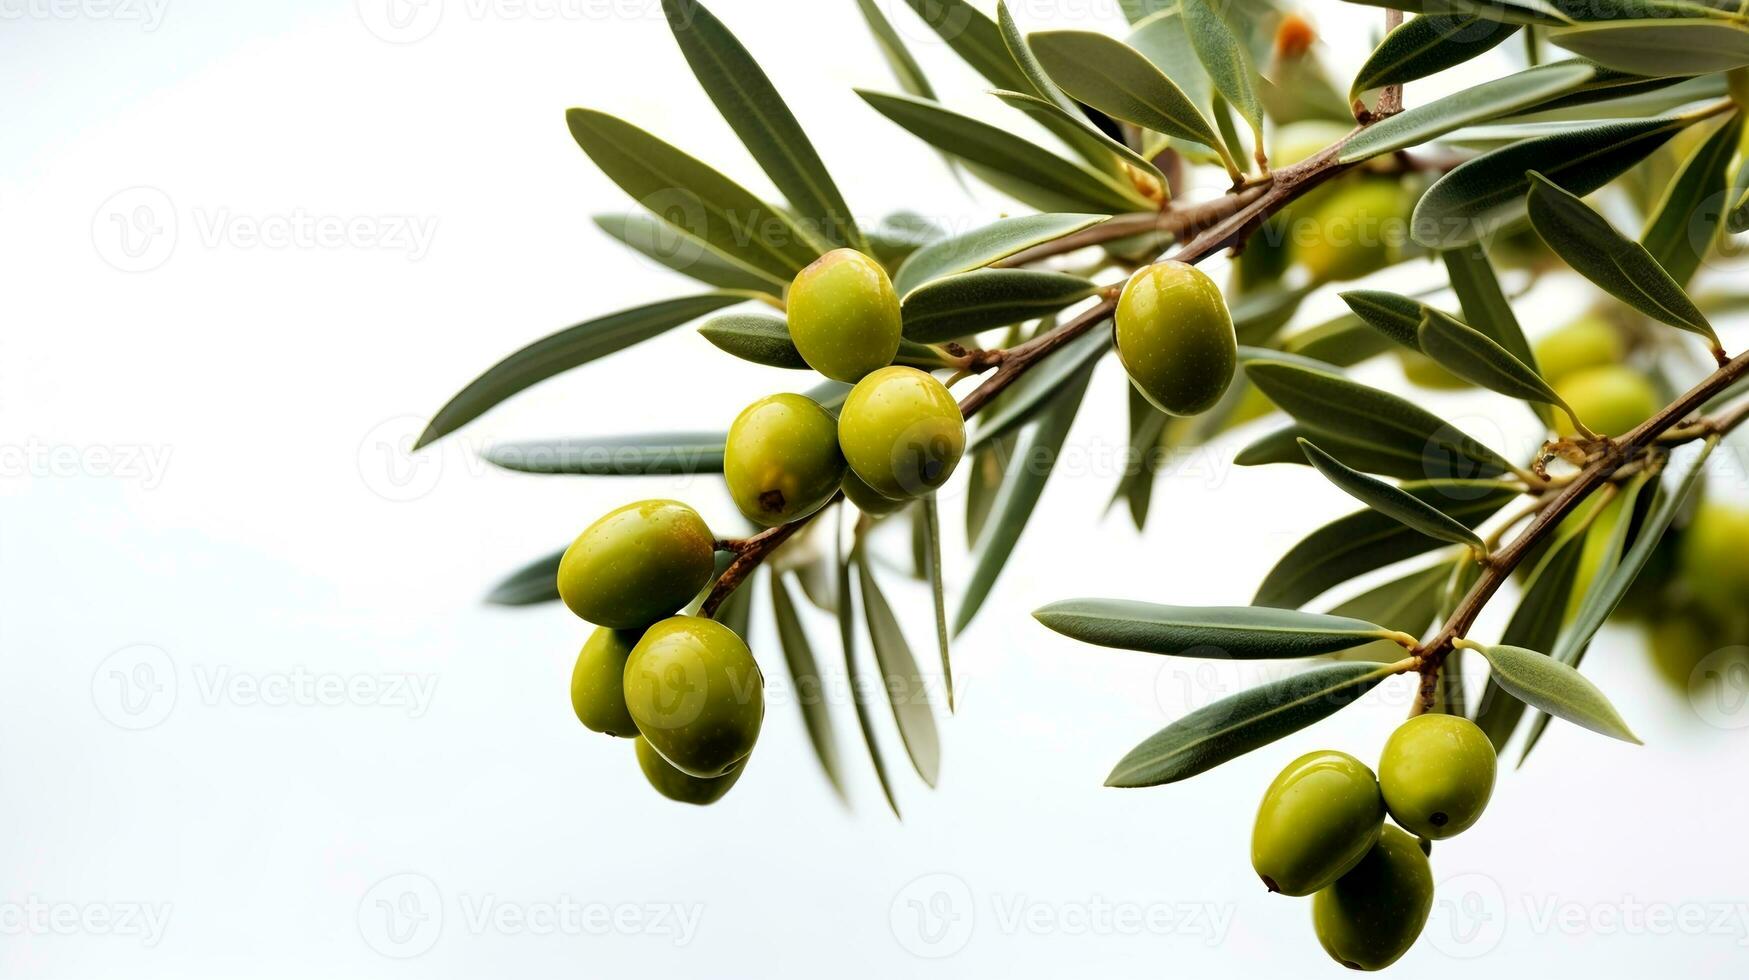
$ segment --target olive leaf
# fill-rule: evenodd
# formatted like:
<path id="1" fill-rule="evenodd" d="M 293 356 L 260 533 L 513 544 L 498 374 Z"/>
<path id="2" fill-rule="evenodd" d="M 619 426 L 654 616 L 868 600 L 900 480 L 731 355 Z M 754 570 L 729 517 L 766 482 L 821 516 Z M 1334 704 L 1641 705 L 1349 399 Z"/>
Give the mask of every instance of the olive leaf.
<path id="1" fill-rule="evenodd" d="M 419 449 L 465 425 L 509 397 L 541 381 L 656 336 L 668 330 L 722 308 L 745 301 L 750 295 L 736 292 L 717 292 L 661 301 L 582 322 L 526 346 L 498 362 L 456 394 L 435 415 L 413 447 Z"/>
<path id="2" fill-rule="evenodd" d="M 527 564 L 502 580 L 491 589 L 485 600 L 488 604 L 515 607 L 558 601 L 557 576 L 558 567 L 566 549 L 561 549 L 551 554 Z"/>
<path id="3" fill-rule="evenodd" d="M 868 249 L 848 206 L 810 140 L 761 67 L 743 45 L 703 4 L 693 0 L 663 0 L 663 7 L 672 32 L 702 88 L 814 237 L 831 246 Z"/>
<path id="4" fill-rule="evenodd" d="M 1211 0 L 1180 0 L 1180 10 L 1191 44 L 1220 96 L 1248 123 L 1260 156 L 1263 143 L 1263 110 L 1252 83 L 1253 70 L 1238 39 Z"/>
<path id="5" fill-rule="evenodd" d="M 971 447 L 974 451 L 984 447 L 1016 430 L 1051 404 L 1070 378 L 1088 370 L 1112 345 L 1112 331 L 1102 325 L 1097 325 L 1052 353 L 1004 391 L 1002 399 L 981 416 L 978 427 L 972 438 Z"/>
<path id="6" fill-rule="evenodd" d="M 697 329 L 699 333 L 724 352 L 754 363 L 786 369 L 807 369 L 808 365 L 794 345 L 785 319 L 761 314 L 725 314 L 708 320 Z M 901 340 L 893 363 L 917 367 L 927 370 L 953 367 L 957 362 L 940 349 L 910 340 Z"/>
<path id="7" fill-rule="evenodd" d="M 1500 645 L 1490 646 L 1465 642 L 1465 648 L 1476 650 L 1490 663 L 1494 679 L 1504 691 L 1531 706 L 1595 732 L 1636 744 L 1641 744 L 1602 692 L 1578 671 L 1543 654 L 1517 647 Z"/>
<path id="8" fill-rule="evenodd" d="M 1424 316 L 1425 306 L 1416 300 L 1390 292 L 1375 290 L 1349 290 L 1338 295 L 1361 321 L 1403 347 L 1419 351 L 1419 326 Z"/>
<path id="9" fill-rule="evenodd" d="M 948 276 L 980 269 L 1030 248 L 1050 242 L 1109 220 L 1109 215 L 1048 213 L 1012 217 L 959 234 L 940 239 L 918 250 L 894 273 L 893 286 L 902 299 L 924 284 Z"/>
<path id="10" fill-rule="evenodd" d="M 1301 425 L 1291 425 L 1265 435 L 1243 448 L 1234 458 L 1235 464 L 1245 466 L 1288 464 L 1309 466 L 1310 462 L 1298 443 L 1303 439 L 1315 439 L 1321 449 L 1344 464 L 1362 472 L 1382 475 L 1404 480 L 1421 480 L 1427 477 L 1427 462 L 1420 453 L 1405 453 L 1315 432 Z"/>
<path id="11" fill-rule="evenodd" d="M 1644 159 L 1692 121 L 1679 116 L 1647 119 L 1603 122 L 1515 142 L 1462 163 L 1430 187 L 1416 205 L 1412 218 L 1412 234 L 1416 242 L 1431 248 L 1450 248 L 1471 244 L 1524 217 L 1530 170 L 1537 170 L 1578 194 L 1590 194 Z"/>
<path id="12" fill-rule="evenodd" d="M 1136 25 L 1126 41 L 1179 86 L 1192 105 L 1199 106 L 1211 104 L 1214 92 L 1213 85 L 1190 39 L 1185 17 L 1176 0 L 1171 0 L 1170 7 Z"/>
<path id="13" fill-rule="evenodd" d="M 1729 177 L 1728 169 L 1742 137 L 1743 123 L 1741 112 L 1735 113 L 1689 156 L 1655 208 L 1642 233 L 1640 243 L 1678 286 L 1685 286 L 1692 278 L 1717 239 L 1725 208 L 1710 202 L 1726 188 Z"/>
<path id="14" fill-rule="evenodd" d="M 1527 204 L 1530 221 L 1540 237 L 1576 271 L 1607 292 L 1654 319 L 1705 337 L 1717 349 L 1718 337 L 1705 316 L 1670 275 L 1642 245 L 1623 236 L 1610 223 L 1576 196 L 1541 174 L 1531 170 Z"/>
<path id="15" fill-rule="evenodd" d="M 997 24 L 967 0 L 906 0 L 910 7 L 970 66 L 998 88 L 1013 90 L 1027 87 L 1027 80 L 1007 48 Z"/>
<path id="16" fill-rule="evenodd" d="M 1412 494 L 1346 466 L 1303 437 L 1298 443 L 1312 465 L 1327 479 L 1343 491 L 1374 510 L 1430 537 L 1456 544 L 1469 546 L 1479 554 L 1485 551 L 1484 543 L 1472 529 Z"/>
<path id="17" fill-rule="evenodd" d="M 1390 622 L 1405 635 L 1421 637 L 1438 617 L 1449 572 L 1445 565 L 1435 565 L 1408 574 L 1367 591 L 1330 609 L 1329 615 L 1355 618 L 1370 622 Z M 1404 656 L 1404 647 L 1394 639 L 1381 639 L 1334 655 L 1337 659 L 1394 662 Z"/>
<path id="18" fill-rule="evenodd" d="M 1080 107 L 1052 81 L 1039 63 L 1005 3 L 999 0 L 997 7 L 997 24 L 1007 50 L 1030 84 L 1030 91 L 997 90 L 995 94 L 1006 103 L 1027 112 L 1090 164 L 1121 174 L 1123 170 L 1120 160 L 1138 168 L 1164 184 L 1164 178 L 1152 164 L 1125 144 L 1113 139 L 1098 128 Z"/>
<path id="19" fill-rule="evenodd" d="M 1441 252 L 1441 257 L 1446 268 L 1449 282 L 1458 299 L 1468 325 L 1500 346 L 1533 372 L 1540 372 L 1533 350 L 1506 297 L 1487 253 L 1477 243 Z M 1551 428 L 1555 425 L 1552 411 L 1543 402 L 1532 402 L 1532 408 L 1545 425 Z"/>
<path id="20" fill-rule="evenodd" d="M 1387 34 L 1359 70 L 1350 88 L 1349 99 L 1355 102 L 1363 92 L 1420 79 L 1471 60 L 1497 46 L 1517 31 L 1519 27 L 1468 15 L 1424 15 L 1408 20 Z"/>
<path id="21" fill-rule="evenodd" d="M 1357 162 L 1426 143 L 1459 129 L 1496 119 L 1539 105 L 1578 88 L 1597 75 L 1596 67 L 1583 62 L 1569 61 L 1534 67 L 1517 73 L 1475 85 L 1448 96 L 1406 110 L 1364 128 L 1342 146 L 1338 157 L 1341 162 Z M 1404 24 L 1403 30 L 1428 18 L 1424 16 Z"/>
<path id="22" fill-rule="evenodd" d="M 1047 31 L 1030 34 L 1029 44 L 1046 71 L 1068 94 L 1107 114 L 1157 132 L 1221 150 L 1220 139 L 1210 122 L 1181 89 L 1139 52 L 1115 38 L 1089 31 Z"/>
<path id="23" fill-rule="evenodd" d="M 1437 14 L 1478 16 L 1509 24 L 1560 25 L 1571 23 L 1571 18 L 1548 0 L 1349 0 L 1361 4 L 1398 9 L 1422 15 Z M 1612 0 L 1597 0 L 1593 10 L 1610 8 Z"/>
<path id="24" fill-rule="evenodd" d="M 1468 381 L 1509 397 L 1559 406 L 1572 415 L 1571 409 L 1537 372 L 1493 340 L 1473 328 L 1438 310 L 1427 309 L 1418 332 L 1421 350 L 1451 372 Z"/>
<path id="25" fill-rule="evenodd" d="M 922 501 L 924 540 L 924 563 L 931 592 L 939 652 L 950 714 L 956 708 L 950 654 L 949 626 L 947 617 L 943 568 L 939 506 L 936 496 L 931 494 Z"/>
<path id="26" fill-rule="evenodd" d="M 1355 314 L 1349 312 L 1295 332 L 1280 341 L 1284 351 L 1340 367 L 1356 365 L 1388 351 L 1395 345 L 1392 340 Z"/>
<path id="27" fill-rule="evenodd" d="M 851 556 L 846 554 L 841 534 L 837 545 L 835 589 L 840 640 L 845 660 L 847 679 L 860 730 L 883 794 L 896 818 L 900 814 L 887 768 L 875 736 L 869 702 L 869 689 L 861 676 L 856 657 L 855 630 L 856 604 L 851 591 Z"/>
<path id="28" fill-rule="evenodd" d="M 1367 573 L 1434 550 L 1443 543 L 1368 508 L 1338 519 L 1314 531 L 1292 548 L 1268 573 L 1253 599 L 1255 605 L 1297 609 L 1332 588 Z M 1490 481 L 1439 480 L 1404 484 L 1402 489 L 1435 507 L 1472 529 L 1519 495 Z"/>
<path id="29" fill-rule="evenodd" d="M 1749 30 L 1739 21 L 1710 17 L 1605 20 L 1549 29 L 1545 35 L 1551 43 L 1612 69 L 1645 76 L 1691 75 L 1722 72 L 1749 64 Z M 1712 8 L 1696 8 L 1711 14 Z"/>
<path id="30" fill-rule="evenodd" d="M 1116 599 L 1073 599 L 1052 603 L 1033 612 L 1034 618 L 1051 630 L 1079 641 L 1105 647 L 1196 658 L 1241 660 L 1299 658 L 1332 653 L 1381 639 L 1403 638 L 1399 632 L 1356 619 L 1265 607 L 1185 607 Z"/>
<path id="31" fill-rule="evenodd" d="M 1055 272 L 1026 269 L 983 269 L 933 280 L 911 292 L 902 303 L 904 337 L 922 343 L 946 341 L 1054 313 L 1095 293 L 1097 285 L 1082 277 Z"/>
<path id="32" fill-rule="evenodd" d="M 493 465 L 516 472 L 553 475 L 628 476 L 712 474 L 722 473 L 725 441 L 725 434 L 699 432 L 624 435 L 514 442 L 494 445 L 484 452 L 484 459 Z"/>
<path id="33" fill-rule="evenodd" d="M 723 253 L 763 270 L 785 284 L 821 254 L 822 248 L 783 211 L 763 201 L 715 169 L 628 122 L 595 110 L 572 108 L 565 114 L 572 137 L 606 176 L 651 213 Z"/>
<path id="34" fill-rule="evenodd" d="M 875 0 L 857 0 L 857 4 L 876 42 L 900 86 L 909 94 L 920 98 L 935 99 L 935 93 L 925 74 L 897 31 Z"/>
<path id="35" fill-rule="evenodd" d="M 848 798 L 837 754 L 836 740 L 825 694 L 825 685 L 809 639 L 797 613 L 791 593 L 781 575 L 773 573 L 770 577 L 771 598 L 780 646 L 813 752 L 840 800 L 847 802 Z"/>
<path id="36" fill-rule="evenodd" d="M 1313 669 L 1262 685 L 1199 708 L 1137 745 L 1114 767 L 1105 784 L 1114 787 L 1140 787 L 1166 784 L 1193 776 L 1300 730 L 1351 704 L 1394 672 L 1394 667 L 1363 663 L 1338 663 Z"/>
<path id="37" fill-rule="evenodd" d="M 915 769 L 926 784 L 933 787 L 939 775 L 940 753 L 939 736 L 927 694 L 927 687 L 893 611 L 876 583 L 866 556 L 852 558 L 857 569 L 866 627 L 900 735 Z"/>
<path id="38" fill-rule="evenodd" d="M 628 212 L 617 214 L 597 214 L 592 219 L 599 228 L 621 243 L 660 264 L 694 279 L 725 290 L 744 290 L 780 297 L 789 283 L 769 273 L 738 261 L 672 225 L 643 213 Z"/>

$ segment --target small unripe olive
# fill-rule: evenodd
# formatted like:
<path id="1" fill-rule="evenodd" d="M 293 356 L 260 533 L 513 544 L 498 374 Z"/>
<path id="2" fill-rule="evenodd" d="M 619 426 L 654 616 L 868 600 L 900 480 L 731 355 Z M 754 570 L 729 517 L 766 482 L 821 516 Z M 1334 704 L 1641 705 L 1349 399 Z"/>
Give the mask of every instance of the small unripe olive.
<path id="1" fill-rule="evenodd" d="M 1430 862 L 1415 838 L 1395 827 L 1385 826 L 1378 841 L 1360 863 L 1331 886 L 1318 892 L 1313 901 L 1314 929 L 1324 949 L 1334 960 L 1351 969 L 1370 971 L 1382 970 L 1398 960 L 1417 941 L 1432 908 L 1434 885 Z"/>
<path id="2" fill-rule="evenodd" d="M 671 500 L 646 500 L 613 510 L 583 531 L 562 556 L 556 581 L 561 598 L 576 615 L 596 625 L 619 629 L 639 629 L 679 610 L 701 590 L 715 571 L 714 540 L 706 524 L 690 506 Z"/>
<path id="3" fill-rule="evenodd" d="M 1252 837 L 1252 861 L 1255 870 L 1270 890 L 1292 896 L 1309 895 L 1327 886 L 1358 863 L 1377 841 L 1386 813 L 1375 774 L 1355 757 L 1337 751 L 1319 751 L 1305 754 L 1288 765 L 1269 786 L 1259 809 Z"/>
<path id="4" fill-rule="evenodd" d="M 1396 823 L 1417 836 L 1431 840 L 1447 839 L 1469 828 L 1479 819 L 1491 795 L 1496 775 L 1496 752 L 1486 735 L 1469 719 L 1447 714 L 1422 714 L 1407 721 L 1392 734 L 1384 747 L 1378 770 L 1379 785 L 1388 811 Z"/>
<path id="5" fill-rule="evenodd" d="M 1543 336 L 1533 346 L 1537 367 L 1542 376 L 1551 383 L 1557 383 L 1569 376 L 1586 369 L 1620 364 L 1625 353 L 1623 341 L 1619 332 L 1608 320 L 1596 314 L 1587 314 Z"/>
<path id="6" fill-rule="evenodd" d="M 821 405 L 802 395 L 784 393 L 756 401 L 741 412 L 728 430 L 724 459 L 724 475 L 732 498 L 745 517 L 765 527 L 775 527 L 810 515 L 826 503 L 838 489 L 847 467 L 838 443 L 838 423 Z"/>
<path id="7" fill-rule="evenodd" d="M 1721 646 L 1710 622 L 1693 609 L 1679 611 L 1653 622 L 1649 634 L 1649 651 L 1656 669 L 1663 678 L 1680 692 L 1687 692 L 1694 670 L 1701 661 Z"/>
<path id="8" fill-rule="evenodd" d="M 958 405 L 943 384 L 932 376 L 912 367 L 892 366 L 877 370 L 858 382 L 846 398 L 839 420 L 839 443 L 852 472 L 879 495 L 896 500 L 925 496 L 945 484 L 957 465 L 965 449 L 965 424 Z"/>
<path id="9" fill-rule="evenodd" d="M 640 767 L 648 781 L 662 796 L 674 801 L 703 806 L 711 804 L 722 798 L 738 780 L 744 770 L 745 762 L 738 763 L 720 777 L 706 779 L 692 776 L 668 763 L 644 738 L 636 738 L 635 753 Z"/>
<path id="10" fill-rule="evenodd" d="M 571 701 L 578 719 L 591 730 L 622 738 L 637 737 L 638 731 L 625 703 L 623 684 L 624 665 L 639 637 L 635 631 L 622 631 L 598 627 L 585 642 L 575 664 L 571 680 Z"/>
<path id="11" fill-rule="evenodd" d="M 1720 619 L 1730 622 L 1749 610 L 1749 509 L 1708 499 L 1699 506 L 1681 538 L 1678 560 L 1682 579 L 1699 602 Z"/>
<path id="12" fill-rule="evenodd" d="M 1401 257 L 1407 239 L 1410 202 L 1396 181 L 1387 179 L 1366 179 L 1340 185 L 1313 207 L 1295 212 L 1293 235 L 1297 256 L 1315 283 L 1358 279 L 1392 264 Z"/>
<path id="13" fill-rule="evenodd" d="M 1472 387 L 1470 383 L 1459 377 L 1433 359 L 1420 352 L 1403 348 L 1397 354 L 1404 375 L 1411 383 L 1423 388 L 1438 390 L 1460 390 Z"/>
<path id="14" fill-rule="evenodd" d="M 883 516 L 896 512 L 910 501 L 887 498 L 876 492 L 853 472 L 846 472 L 842 485 L 845 496 L 859 511 L 870 516 Z"/>
<path id="15" fill-rule="evenodd" d="M 840 249 L 827 253 L 796 275 L 786 298 L 787 319 L 792 342 L 809 366 L 827 378 L 854 384 L 870 372 L 890 364 L 898 351 L 902 328 L 900 301 L 884 269 L 873 259 L 852 249 Z"/>
<path id="16" fill-rule="evenodd" d="M 762 722 L 764 710 L 762 675 L 746 644 L 729 628 L 711 619 L 678 615 L 652 625 L 634 647 L 625 667 L 624 687 L 627 706 L 641 734 L 664 759 L 683 772 L 703 779 L 721 776 L 753 750 Z"/>
<path id="17" fill-rule="evenodd" d="M 1649 380 L 1632 369 L 1616 365 L 1579 370 L 1552 384 L 1554 389 L 1587 426 L 1602 435 L 1617 436 L 1625 434 L 1656 413 L 1661 405 L 1658 393 Z M 1564 436 L 1572 437 L 1577 432 L 1564 412 L 1556 411 L 1557 431 Z"/>
<path id="18" fill-rule="evenodd" d="M 1124 286 L 1116 306 L 1114 334 L 1118 357 L 1135 387 L 1159 410 L 1179 417 L 1202 413 L 1216 404 L 1232 382 L 1237 364 L 1236 338 L 1231 317 L 1219 288 L 1205 273 L 1183 262 L 1165 261 L 1138 270 Z"/>

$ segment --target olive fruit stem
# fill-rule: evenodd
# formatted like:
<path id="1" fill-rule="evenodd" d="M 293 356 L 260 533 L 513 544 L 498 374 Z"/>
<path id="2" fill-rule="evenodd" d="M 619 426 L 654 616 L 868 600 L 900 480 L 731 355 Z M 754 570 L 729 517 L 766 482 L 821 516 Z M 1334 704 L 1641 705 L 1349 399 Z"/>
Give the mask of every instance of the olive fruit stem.
<path id="1" fill-rule="evenodd" d="M 700 609 L 700 616 L 713 618 L 719 607 L 750 574 L 774 551 L 816 516 L 844 498 L 841 490 L 813 513 L 795 521 L 765 530 L 745 539 L 718 541 L 718 550 L 733 551 L 737 556 L 718 578 Z"/>

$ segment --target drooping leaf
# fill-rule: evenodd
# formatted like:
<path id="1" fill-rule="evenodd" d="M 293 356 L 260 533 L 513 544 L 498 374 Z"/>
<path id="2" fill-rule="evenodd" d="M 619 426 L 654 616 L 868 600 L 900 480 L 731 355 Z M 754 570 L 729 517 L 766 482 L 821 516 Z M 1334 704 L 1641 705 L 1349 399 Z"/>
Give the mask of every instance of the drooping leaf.
<path id="1" fill-rule="evenodd" d="M 906 93 L 919 98 L 932 99 L 936 97 L 932 86 L 913 55 L 875 0 L 857 0 L 857 4 L 897 81 Z"/>
<path id="2" fill-rule="evenodd" d="M 1367 591 L 1330 609 L 1330 615 L 1355 618 L 1370 622 L 1386 622 L 1407 635 L 1418 638 L 1424 634 L 1439 614 L 1443 590 L 1449 575 L 1446 565 L 1435 565 L 1408 574 Z M 1394 663 L 1404 656 L 1404 646 L 1392 639 L 1381 639 L 1336 655 L 1341 659 Z"/>
<path id="3" fill-rule="evenodd" d="M 1089 31 L 1044 31 L 1029 35 L 1030 46 L 1047 72 L 1068 94 L 1118 119 L 1213 148 L 1222 146 L 1212 124 L 1175 84 L 1139 52 L 1113 37 Z"/>
<path id="4" fill-rule="evenodd" d="M 1025 89 L 1028 85 L 1026 78 L 1008 51 L 997 24 L 980 10 L 966 0 L 905 0 L 909 5 L 964 61 L 996 87 L 1010 90 Z"/>
<path id="5" fill-rule="evenodd" d="M 1707 15 L 1702 17 L 1596 21 L 1547 30 L 1546 37 L 1552 43 L 1612 69 L 1647 76 L 1694 75 L 1726 71 L 1749 64 L 1749 30 L 1740 22 Z"/>
<path id="6" fill-rule="evenodd" d="M 1098 287 L 1090 280 L 1063 273 L 1026 269 L 986 269 L 935 279 L 911 292 L 903 302 L 903 336 L 917 343 L 942 342 L 1050 314 L 1092 295 Z"/>
<path id="7" fill-rule="evenodd" d="M 667 267 L 704 283 L 726 290 L 742 290 L 781 296 L 788 283 L 765 271 L 742 263 L 719 252 L 702 241 L 683 232 L 673 225 L 642 213 L 629 212 L 617 214 L 598 214 L 593 217 L 594 222 L 606 233 L 628 247 Z"/>
<path id="8" fill-rule="evenodd" d="M 1262 144 L 1263 110 L 1252 82 L 1254 72 L 1239 41 L 1212 0 L 1180 0 L 1180 12 L 1193 48 L 1219 94 L 1249 125 L 1255 141 Z"/>
<path id="9" fill-rule="evenodd" d="M 1480 553 L 1484 544 L 1471 528 L 1410 493 L 1347 466 L 1305 438 L 1298 443 L 1312 465 L 1333 484 L 1373 510 L 1427 536 L 1455 544 L 1468 546 Z"/>
<path id="10" fill-rule="evenodd" d="M 1717 197 L 1729 180 L 1728 168 L 1742 138 L 1742 113 L 1735 113 L 1689 156 L 1655 208 L 1640 238 L 1641 244 L 1678 286 L 1687 286 L 1718 238 L 1721 221 L 1731 202 L 1718 203 Z"/>
<path id="11" fill-rule="evenodd" d="M 1531 706 L 1595 732 L 1641 745 L 1606 696 L 1578 671 L 1543 654 L 1517 647 L 1473 644 L 1466 647 L 1477 651 L 1491 664 L 1493 677 L 1503 690 Z"/>
<path id="12" fill-rule="evenodd" d="M 663 0 L 663 7 L 674 36 L 702 88 L 814 237 L 832 247 L 848 247 L 867 252 L 867 246 L 845 201 L 807 135 L 764 72 L 740 41 L 698 0 Z"/>
<path id="13" fill-rule="evenodd" d="M 1497 119 L 1542 103 L 1578 88 L 1596 76 L 1597 68 L 1582 62 L 1570 61 L 1534 67 L 1518 73 L 1482 83 L 1422 105 L 1413 107 L 1365 128 L 1343 145 L 1338 158 L 1343 162 L 1357 162 L 1402 149 L 1418 146 L 1461 128 Z M 1426 15 L 1404 25 L 1404 29 L 1423 19 Z"/>
<path id="14" fill-rule="evenodd" d="M 1525 196 L 1529 188 L 1528 170 L 1540 170 L 1547 178 L 1578 194 L 1590 194 L 1641 161 L 1690 122 L 1680 116 L 1606 122 L 1513 143 L 1465 162 L 1436 182 L 1418 201 L 1412 219 L 1413 239 L 1430 248 L 1452 248 L 1476 242 L 1525 215 Z"/>
<path id="15" fill-rule="evenodd" d="M 780 646 L 813 752 L 840 799 L 848 800 L 837 754 L 837 748 L 823 679 L 810 642 L 798 615 L 787 585 L 780 574 L 772 574 L 770 578 L 772 603 Z"/>
<path id="16" fill-rule="evenodd" d="M 1159 785 L 1186 779 L 1298 731 L 1351 704 L 1391 674 L 1393 669 L 1365 663 L 1340 663 L 1316 668 L 1256 687 L 1195 710 L 1139 744 L 1118 763 L 1106 780 L 1107 787 L 1138 787 Z"/>
<path id="17" fill-rule="evenodd" d="M 1717 349 L 1719 339 L 1704 314 L 1642 245 L 1623 236 L 1610 223 L 1575 195 L 1534 170 L 1528 196 L 1528 215 L 1539 236 L 1575 270 L 1601 288 L 1654 319 L 1703 336 Z"/>
<path id="18" fill-rule="evenodd" d="M 896 817 L 900 815 L 887 768 L 875 736 L 871 714 L 869 687 L 862 676 L 857 663 L 855 637 L 856 604 L 851 589 L 851 557 L 845 553 L 841 534 L 836 555 L 835 593 L 841 646 L 844 654 L 847 678 L 861 733 L 884 796 Z"/>
<path id="19" fill-rule="evenodd" d="M 1375 570 L 1431 551 L 1444 544 L 1368 508 L 1318 528 L 1296 545 L 1271 569 L 1252 600 L 1257 605 L 1296 609 L 1338 585 Z M 1405 484 L 1403 489 L 1473 529 L 1519 494 L 1490 481 L 1439 480 Z"/>
<path id="20" fill-rule="evenodd" d="M 1438 310 L 1428 309 L 1419 329 L 1420 348 L 1430 357 L 1459 377 L 1485 388 L 1513 398 L 1565 407 L 1565 403 L 1539 374 L 1503 347 L 1477 330 Z"/>
<path id="21" fill-rule="evenodd" d="M 899 269 L 892 279 L 895 289 L 902 299 L 924 284 L 949 276 L 981 269 L 1024 250 L 1056 240 L 1109 220 L 1109 215 L 1067 214 L 1036 214 L 1007 218 L 962 234 L 941 239 L 918 250 Z"/>
<path id="22" fill-rule="evenodd" d="M 746 293 L 716 292 L 653 303 L 588 320 L 532 343 L 498 362 L 447 402 L 428 425 L 413 448 L 418 449 L 459 428 L 511 396 L 545 379 L 651 338 L 677 326 L 749 298 Z"/>
<path id="23" fill-rule="evenodd" d="M 949 711 L 956 708 L 950 654 L 949 626 L 947 617 L 943 569 L 939 506 L 936 496 L 931 494 L 922 501 L 924 537 L 924 555 L 927 577 L 931 590 L 938 645 Z"/>
<path id="24" fill-rule="evenodd" d="M 1184 607 L 1117 599 L 1076 599 L 1054 602 L 1035 611 L 1033 616 L 1049 629 L 1082 642 L 1105 647 L 1196 658 L 1248 660 L 1298 658 L 1331 653 L 1399 635 L 1390 629 L 1356 619 L 1264 607 Z"/>
<path id="25" fill-rule="evenodd" d="M 1305 438 L 1314 439 L 1323 450 L 1346 465 L 1363 472 L 1405 480 L 1422 480 L 1428 477 L 1426 460 L 1420 453 L 1404 453 L 1319 433 L 1300 425 L 1291 425 L 1261 437 L 1241 450 L 1234 458 L 1236 465 L 1249 466 L 1276 464 L 1311 465 L 1298 442 Z"/>
<path id="26" fill-rule="evenodd" d="M 493 465 L 517 472 L 554 475 L 629 476 L 711 474 L 722 473 L 725 434 L 700 432 L 623 435 L 517 442 L 493 445 L 483 455 Z"/>
<path id="27" fill-rule="evenodd" d="M 927 687 L 893 611 L 875 581 L 867 558 L 855 559 L 867 629 L 901 738 L 916 770 L 926 784 L 933 787 L 939 775 L 940 753 L 939 736 L 927 694 Z"/>
<path id="28" fill-rule="evenodd" d="M 1112 345 L 1111 331 L 1099 324 L 1080 336 L 1069 342 L 1032 367 L 1004 392 L 1001 401 L 993 405 L 988 413 L 980 416 L 980 421 L 971 443 L 974 450 L 985 446 L 1015 430 L 1051 404 L 1070 378 L 1087 371 Z"/>
<path id="29" fill-rule="evenodd" d="M 1358 71 L 1349 93 L 1350 101 L 1357 100 L 1362 93 L 1387 86 L 1417 80 L 1466 62 L 1494 48 L 1518 30 L 1517 26 L 1467 15 L 1424 14 L 1406 21 L 1388 34 Z"/>
<path id="30" fill-rule="evenodd" d="M 488 604 L 515 607 L 558 601 L 560 597 L 557 588 L 557 569 L 566 549 L 562 549 L 524 566 L 502 580 L 492 588 L 485 600 Z"/>
<path id="31" fill-rule="evenodd" d="M 808 365 L 794 345 L 784 318 L 760 314 L 726 314 L 708 320 L 698 328 L 700 334 L 721 350 L 750 362 L 786 369 L 806 369 Z M 928 370 L 953 366 L 954 361 L 938 348 L 903 339 L 893 362 Z"/>
<path id="32" fill-rule="evenodd" d="M 823 252 L 818 243 L 781 210 L 763 201 L 716 170 L 630 123 L 594 110 L 573 108 L 565 116 L 575 141 L 613 182 L 653 214 L 732 258 L 758 268 L 785 284 Z"/>

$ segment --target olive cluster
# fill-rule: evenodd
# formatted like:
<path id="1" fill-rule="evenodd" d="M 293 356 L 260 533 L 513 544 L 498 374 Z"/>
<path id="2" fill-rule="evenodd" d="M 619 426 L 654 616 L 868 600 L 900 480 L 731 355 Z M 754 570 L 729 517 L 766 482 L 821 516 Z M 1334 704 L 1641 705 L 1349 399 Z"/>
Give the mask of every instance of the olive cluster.
<path id="1" fill-rule="evenodd" d="M 1338 751 L 1314 751 L 1293 761 L 1271 783 L 1260 806 L 1252 837 L 1252 865 L 1270 891 L 1292 896 L 1313 896 L 1313 925 L 1322 946 L 1337 962 L 1352 969 L 1381 970 L 1398 960 L 1418 938 L 1431 911 L 1434 886 L 1429 857 L 1432 841 L 1449 838 L 1469 828 L 1480 818 L 1494 786 L 1497 763 L 1491 742 L 1475 724 L 1459 716 L 1426 713 L 1408 720 L 1387 739 L 1376 774 L 1357 758 Z"/>

